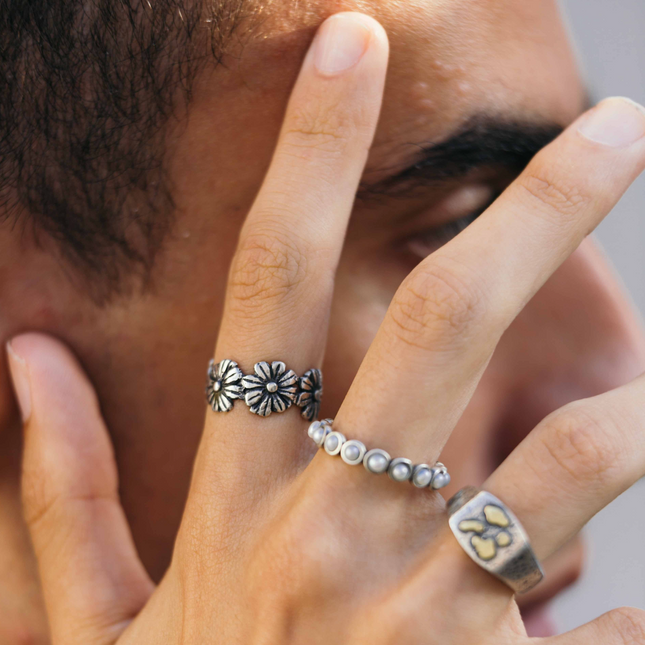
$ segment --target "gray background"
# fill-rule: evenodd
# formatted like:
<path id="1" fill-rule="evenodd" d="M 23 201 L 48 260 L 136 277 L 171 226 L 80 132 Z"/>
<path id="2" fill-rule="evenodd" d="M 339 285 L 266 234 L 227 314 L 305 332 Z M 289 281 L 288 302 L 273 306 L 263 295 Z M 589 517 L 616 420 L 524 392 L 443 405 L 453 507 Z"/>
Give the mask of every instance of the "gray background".
<path id="1" fill-rule="evenodd" d="M 615 607 L 629 605 L 645 609 L 645 479 L 638 484 L 593 519 L 586 530 L 589 546 L 589 562 L 587 570 L 580 582 L 554 603 L 554 613 L 559 629 L 573 628 Z M 594 100 L 611 95 L 624 95 L 645 104 L 645 0 L 561 0 L 578 50 L 580 62 Z M 645 313 L 645 176 L 641 176 L 612 214 L 599 228 L 597 237 L 610 257 L 641 312 Z"/>

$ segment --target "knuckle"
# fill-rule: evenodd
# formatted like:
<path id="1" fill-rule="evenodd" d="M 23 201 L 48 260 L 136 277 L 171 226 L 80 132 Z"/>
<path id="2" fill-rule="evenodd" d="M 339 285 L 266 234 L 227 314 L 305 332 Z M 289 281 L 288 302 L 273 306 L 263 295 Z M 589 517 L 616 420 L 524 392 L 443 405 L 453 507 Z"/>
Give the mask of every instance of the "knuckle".
<path id="1" fill-rule="evenodd" d="M 589 202 L 590 198 L 587 192 L 582 186 L 563 178 L 564 173 L 557 166 L 541 161 L 533 161 L 521 176 L 518 182 L 519 187 L 528 198 L 531 206 L 537 204 L 542 214 L 551 215 L 557 215 L 559 223 L 563 217 L 575 218 Z"/>
<path id="2" fill-rule="evenodd" d="M 308 253 L 288 235 L 276 233 L 262 234 L 256 233 L 246 237 L 241 243 L 234 258 L 229 286 L 229 293 L 235 303 L 245 307 L 246 312 L 258 309 L 263 311 L 266 307 L 285 300 L 301 285 L 305 282 L 309 274 Z"/>
<path id="3" fill-rule="evenodd" d="M 624 455 L 619 443 L 615 439 L 617 433 L 613 431 L 613 424 L 610 417 L 605 414 L 600 414 L 579 402 L 569 405 L 557 412 L 545 421 L 545 428 L 541 435 L 542 442 L 548 454 L 558 469 L 568 474 L 574 481 L 601 488 L 614 483 L 622 470 Z"/>
<path id="4" fill-rule="evenodd" d="M 443 343 L 451 343 L 457 338 L 467 338 L 476 324 L 482 320 L 485 314 L 484 299 L 475 282 L 461 271 L 452 270 L 438 263 L 433 264 L 415 272 L 408 278 L 397 292 L 391 305 L 389 318 L 399 339 L 407 344 L 428 348 L 439 349 Z"/>
<path id="5" fill-rule="evenodd" d="M 612 611 L 605 615 L 604 619 L 609 622 L 610 631 L 614 632 L 620 640 L 618 641 L 623 645 L 645 645 L 645 610 L 629 607 L 623 607 Z"/>

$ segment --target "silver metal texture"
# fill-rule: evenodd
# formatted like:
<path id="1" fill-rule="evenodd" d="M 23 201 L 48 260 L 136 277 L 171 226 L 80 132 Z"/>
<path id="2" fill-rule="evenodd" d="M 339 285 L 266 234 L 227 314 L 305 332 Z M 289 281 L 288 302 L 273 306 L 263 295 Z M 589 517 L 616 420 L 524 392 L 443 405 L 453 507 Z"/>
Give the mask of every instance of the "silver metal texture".
<path id="1" fill-rule="evenodd" d="M 413 485 L 418 488 L 425 488 L 431 485 L 434 474 L 432 468 L 427 464 L 419 464 L 414 467 L 411 480 Z"/>
<path id="2" fill-rule="evenodd" d="M 297 404 L 301 409 L 301 416 L 305 419 L 311 421 L 318 418 L 323 391 L 323 381 L 322 372 L 317 369 L 309 369 L 300 379 L 300 391 L 297 398 Z"/>
<path id="3" fill-rule="evenodd" d="M 377 475 L 385 473 L 394 481 L 399 482 L 411 481 L 416 488 L 431 488 L 436 490 L 445 487 L 450 481 L 450 477 L 445 466 L 438 461 L 433 468 L 426 464 L 414 465 L 409 459 L 401 458 L 392 459 L 389 453 L 384 450 L 376 448 L 369 451 L 362 442 L 357 440 L 347 440 L 345 436 L 332 428 L 333 420 L 328 419 L 321 421 L 313 421 L 308 428 L 308 435 L 316 444 L 331 456 L 339 455 L 348 465 L 357 465 L 362 462 L 367 471 Z"/>
<path id="4" fill-rule="evenodd" d="M 364 444 L 357 440 L 349 440 L 344 443 L 341 449 L 340 454 L 343 461 L 349 465 L 358 465 L 362 462 L 366 452 L 366 448 Z"/>
<path id="5" fill-rule="evenodd" d="M 242 383 L 243 374 L 236 362 L 226 359 L 215 365 L 214 359 L 210 361 L 207 372 L 207 379 L 206 394 L 208 403 L 215 412 L 227 412 L 232 409 L 234 400 L 242 398 L 244 394 Z"/>
<path id="6" fill-rule="evenodd" d="M 473 487 L 465 487 L 448 501 L 449 525 L 459 544 L 473 561 L 506 584 L 517 594 L 525 593 L 537 585 L 544 577 L 543 571 L 532 549 L 527 535 L 516 516 L 504 503 L 492 494 Z"/>
<path id="7" fill-rule="evenodd" d="M 311 437 L 314 442 L 319 448 L 323 447 L 326 438 L 332 431 L 332 427 L 329 425 L 324 423 L 320 423 L 312 432 Z"/>
<path id="8" fill-rule="evenodd" d="M 345 436 L 341 432 L 333 431 L 328 434 L 325 438 L 323 445 L 325 452 L 330 455 L 333 456 L 339 455 L 344 444 L 347 441 Z"/>
<path id="9" fill-rule="evenodd" d="M 388 469 L 391 459 L 390 455 L 386 451 L 379 449 L 372 449 L 367 451 L 363 459 L 363 464 L 366 470 L 374 474 L 380 474 L 385 473 Z"/>
<path id="10" fill-rule="evenodd" d="M 395 458 L 390 463 L 388 470 L 388 475 L 393 481 L 400 482 L 409 481 L 412 475 L 413 467 L 411 460 L 404 458 Z"/>
<path id="11" fill-rule="evenodd" d="M 264 417 L 285 411 L 295 404 L 300 407 L 302 416 L 309 420 L 313 420 L 319 412 L 322 393 L 322 373 L 316 369 L 308 370 L 301 379 L 295 372 L 287 369 L 285 363 L 280 361 L 255 363 L 253 375 L 244 375 L 236 362 L 226 359 L 217 364 L 211 360 L 208 367 L 206 393 L 208 402 L 214 412 L 227 412 L 231 410 L 236 399 L 244 399 L 251 412 Z"/>
<path id="12" fill-rule="evenodd" d="M 437 462 L 433 468 L 433 474 L 431 483 L 431 487 L 436 490 L 440 489 L 446 486 L 451 482 L 451 478 L 444 464 Z"/>
<path id="13" fill-rule="evenodd" d="M 244 399 L 251 412 L 260 416 L 267 417 L 274 412 L 281 413 L 288 409 L 296 400 L 298 392 L 298 377 L 293 370 L 287 370 L 284 362 L 274 360 L 271 364 L 263 361 L 255 364 L 254 369 L 255 374 L 243 376 L 242 383 L 244 390 Z"/>

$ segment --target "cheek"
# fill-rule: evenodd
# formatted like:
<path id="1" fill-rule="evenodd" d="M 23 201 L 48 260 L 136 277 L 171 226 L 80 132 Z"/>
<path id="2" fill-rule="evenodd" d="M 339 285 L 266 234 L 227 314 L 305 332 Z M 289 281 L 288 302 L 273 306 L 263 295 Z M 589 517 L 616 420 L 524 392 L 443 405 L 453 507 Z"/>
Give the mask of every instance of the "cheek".
<path id="1" fill-rule="evenodd" d="M 379 267 L 377 262 L 354 262 L 344 260 L 339 268 L 332 309 L 324 369 L 325 378 L 323 412 L 324 416 L 334 416 L 347 392 L 361 363 L 371 344 L 385 315 L 396 288 L 405 275 L 398 276 L 399 268 L 389 267 Z"/>

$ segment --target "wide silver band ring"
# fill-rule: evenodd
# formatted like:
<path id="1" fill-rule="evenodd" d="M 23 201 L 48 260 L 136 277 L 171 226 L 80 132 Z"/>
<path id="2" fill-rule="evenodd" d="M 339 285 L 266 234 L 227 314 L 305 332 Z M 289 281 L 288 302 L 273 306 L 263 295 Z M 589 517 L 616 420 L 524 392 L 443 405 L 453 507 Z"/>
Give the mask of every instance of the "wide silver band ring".
<path id="1" fill-rule="evenodd" d="M 471 559 L 481 567 L 504 582 L 517 594 L 525 593 L 537 585 L 545 577 L 542 568 L 531 546 L 527 535 L 516 516 L 504 503 L 492 494 L 473 487 L 466 487 L 453 496 L 448 503 L 449 525 L 458 542 Z"/>
<path id="2" fill-rule="evenodd" d="M 217 363 L 211 359 L 207 372 L 206 398 L 214 412 L 227 412 L 232 409 L 235 401 L 239 399 L 244 400 L 250 411 L 265 418 L 273 413 L 283 413 L 294 404 L 301 408 L 301 416 L 309 421 L 318 418 L 323 389 L 321 371 L 317 369 L 308 370 L 301 378 L 283 362 L 279 361 L 268 362 L 264 361 L 254 364 L 254 374 L 245 376 L 236 362 L 229 359 L 225 359 Z"/>

